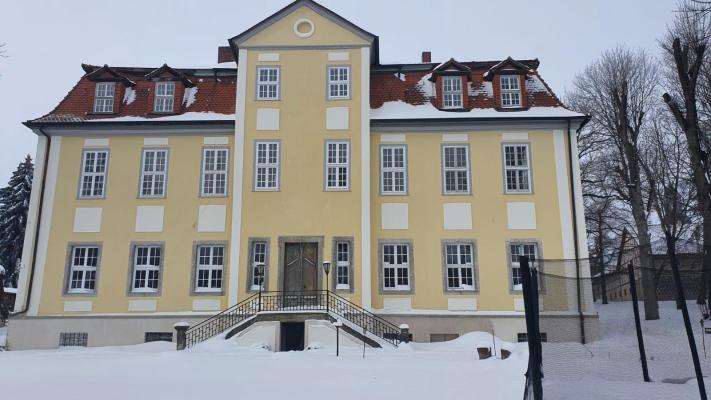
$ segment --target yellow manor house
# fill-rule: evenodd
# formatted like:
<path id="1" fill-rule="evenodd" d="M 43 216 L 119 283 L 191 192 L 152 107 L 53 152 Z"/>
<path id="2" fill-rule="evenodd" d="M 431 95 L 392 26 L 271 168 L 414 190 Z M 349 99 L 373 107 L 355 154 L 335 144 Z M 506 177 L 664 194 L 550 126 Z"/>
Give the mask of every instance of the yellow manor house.
<path id="1" fill-rule="evenodd" d="M 291 350 L 334 340 L 332 321 L 343 322 L 341 343 L 387 345 L 410 332 L 414 341 L 443 341 L 476 330 L 491 332 L 508 341 L 526 340 L 519 256 L 530 256 L 543 272 L 572 278 L 560 288 L 544 287 L 541 329 L 550 341 L 593 340 L 597 335 L 597 316 L 591 304 L 591 287 L 575 277 L 589 277 L 576 134 L 588 117 L 566 109 L 537 72 L 539 60 L 458 61 L 432 62 L 428 51 L 417 64 L 380 64 L 378 38 L 311 0 L 298 0 L 235 37 L 218 50 L 218 65 L 203 68 L 82 66 L 85 73 L 57 107 L 47 115 L 24 123 L 38 138 L 36 166 L 15 309 L 21 313 L 9 323 L 8 346 L 13 349 L 136 344 L 156 340 L 175 340 L 174 323 L 187 322 L 187 346 L 221 334 L 245 344 L 261 343 L 272 350 Z"/>

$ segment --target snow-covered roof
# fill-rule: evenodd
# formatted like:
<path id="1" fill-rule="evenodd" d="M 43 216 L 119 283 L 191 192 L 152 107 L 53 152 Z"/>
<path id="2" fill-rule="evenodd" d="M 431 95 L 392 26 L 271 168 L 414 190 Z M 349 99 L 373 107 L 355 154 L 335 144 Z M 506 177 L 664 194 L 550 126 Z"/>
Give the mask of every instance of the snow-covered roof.
<path id="1" fill-rule="evenodd" d="M 187 112 L 188 113 L 153 118 L 149 118 L 137 116 L 126 116 L 113 118 L 97 119 L 88 120 L 85 122 L 135 122 L 148 121 L 152 122 L 173 121 L 214 121 L 235 120 L 235 114 L 224 114 L 212 112 Z"/>

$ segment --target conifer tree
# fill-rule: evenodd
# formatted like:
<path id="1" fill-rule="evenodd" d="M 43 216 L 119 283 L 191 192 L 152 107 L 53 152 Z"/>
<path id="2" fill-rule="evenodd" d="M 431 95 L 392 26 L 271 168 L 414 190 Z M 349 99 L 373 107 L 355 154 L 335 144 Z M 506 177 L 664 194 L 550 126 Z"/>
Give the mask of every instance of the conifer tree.
<path id="1" fill-rule="evenodd" d="M 17 269 L 18 261 L 21 257 L 30 198 L 34 168 L 32 159 L 28 154 L 24 161 L 20 163 L 9 181 L 8 185 L 0 190 L 0 265 L 4 266 L 6 273 L 5 278 L 7 286 L 16 286 L 18 272 Z"/>

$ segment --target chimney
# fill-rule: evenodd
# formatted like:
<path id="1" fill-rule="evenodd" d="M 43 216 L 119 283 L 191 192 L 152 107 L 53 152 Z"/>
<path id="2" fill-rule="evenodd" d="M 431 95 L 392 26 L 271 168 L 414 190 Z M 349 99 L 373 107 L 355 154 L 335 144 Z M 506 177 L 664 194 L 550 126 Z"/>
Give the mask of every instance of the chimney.
<path id="1" fill-rule="evenodd" d="M 424 63 L 431 63 L 431 52 L 429 51 L 423 51 L 421 57 L 421 62 Z"/>
<path id="2" fill-rule="evenodd" d="M 218 49 L 218 63 L 222 63 L 226 62 L 235 61 L 234 58 L 231 48 L 232 47 L 226 46 L 219 46 Z"/>

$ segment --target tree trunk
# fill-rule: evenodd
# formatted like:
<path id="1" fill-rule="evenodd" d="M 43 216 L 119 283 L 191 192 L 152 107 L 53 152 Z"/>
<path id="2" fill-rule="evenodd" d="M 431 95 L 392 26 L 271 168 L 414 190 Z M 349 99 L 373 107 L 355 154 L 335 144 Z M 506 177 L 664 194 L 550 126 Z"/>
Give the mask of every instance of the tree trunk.
<path id="1" fill-rule="evenodd" d="M 603 232 L 602 213 L 598 213 L 598 252 L 600 271 L 601 287 L 602 295 L 601 293 L 602 300 L 602 304 L 608 304 L 607 292 L 606 283 L 606 275 L 604 259 L 604 249 Z"/>

